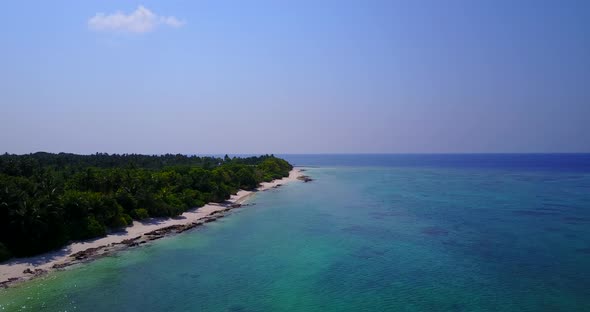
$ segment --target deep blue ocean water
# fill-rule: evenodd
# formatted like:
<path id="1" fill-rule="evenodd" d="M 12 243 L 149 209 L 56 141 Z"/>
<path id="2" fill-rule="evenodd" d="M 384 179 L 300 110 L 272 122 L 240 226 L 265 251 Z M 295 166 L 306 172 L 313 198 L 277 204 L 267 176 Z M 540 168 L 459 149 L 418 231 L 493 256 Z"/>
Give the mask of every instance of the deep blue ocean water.
<path id="1" fill-rule="evenodd" d="M 282 155 L 294 164 L 307 166 L 307 173 L 316 180 L 310 183 L 292 183 L 278 189 L 256 194 L 252 201 L 256 205 L 237 210 L 230 216 L 201 228 L 159 241 L 9 289 L 0 291 L 0 310 L 11 311 L 590 311 L 590 155 L 586 154 L 472 155 Z"/>

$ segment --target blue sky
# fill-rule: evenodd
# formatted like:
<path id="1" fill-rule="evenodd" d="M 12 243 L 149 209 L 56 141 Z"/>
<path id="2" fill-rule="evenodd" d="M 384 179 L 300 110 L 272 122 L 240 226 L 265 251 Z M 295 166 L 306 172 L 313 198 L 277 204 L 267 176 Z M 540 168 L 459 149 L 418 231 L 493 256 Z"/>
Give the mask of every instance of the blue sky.
<path id="1" fill-rule="evenodd" d="M 590 2 L 584 1 L 143 1 L 4 1 L 0 13 L 0 152 L 25 153 L 38 151 L 88 153 L 338 153 L 473 152 L 590 152 Z"/>

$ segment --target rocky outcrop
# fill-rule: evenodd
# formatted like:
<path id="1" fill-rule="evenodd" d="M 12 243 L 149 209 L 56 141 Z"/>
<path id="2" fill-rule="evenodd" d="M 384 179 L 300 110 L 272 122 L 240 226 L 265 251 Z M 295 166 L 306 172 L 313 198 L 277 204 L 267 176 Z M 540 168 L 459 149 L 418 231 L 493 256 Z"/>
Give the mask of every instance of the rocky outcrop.
<path id="1" fill-rule="evenodd" d="M 62 263 L 57 263 L 52 266 L 53 269 L 62 269 L 67 267 L 73 264 L 72 262 L 66 262 Z"/>
<path id="2" fill-rule="evenodd" d="M 77 260 L 82 260 L 87 259 L 94 256 L 100 251 L 105 249 L 106 245 L 105 245 L 93 248 L 89 248 L 85 250 L 71 254 L 69 257 L 74 259 Z"/>
<path id="3" fill-rule="evenodd" d="M 306 175 L 302 175 L 296 178 L 299 180 L 300 180 L 304 182 L 310 182 L 314 180 L 310 177 Z"/>
<path id="4" fill-rule="evenodd" d="M 19 278 L 13 277 L 14 278 L 10 278 L 4 281 L 0 282 L 0 288 L 8 288 L 8 287 L 10 284 L 19 280 Z"/>
<path id="5" fill-rule="evenodd" d="M 29 268 L 28 268 L 23 271 L 23 274 L 31 274 L 37 276 L 41 275 L 42 274 L 46 273 L 46 271 L 42 269 L 38 269 L 38 268 L 33 270 Z"/>

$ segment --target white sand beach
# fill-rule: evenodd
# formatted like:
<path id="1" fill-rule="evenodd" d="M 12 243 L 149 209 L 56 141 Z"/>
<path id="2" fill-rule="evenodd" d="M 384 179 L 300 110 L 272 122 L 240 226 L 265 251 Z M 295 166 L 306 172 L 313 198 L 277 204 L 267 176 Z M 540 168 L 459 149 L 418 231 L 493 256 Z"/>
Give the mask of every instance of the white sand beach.
<path id="1" fill-rule="evenodd" d="M 127 227 L 124 231 L 113 233 L 101 238 L 91 240 L 75 242 L 68 245 L 58 250 L 32 257 L 11 259 L 4 263 L 0 264 L 0 282 L 9 280 L 16 282 L 34 277 L 34 274 L 23 272 L 29 270 L 33 271 L 40 270 L 43 272 L 54 270 L 53 266 L 57 264 L 62 264 L 72 260 L 71 255 L 88 249 L 109 246 L 120 243 L 125 240 L 136 238 L 152 231 L 176 225 L 183 225 L 193 223 L 209 216 L 217 212 L 223 211 L 233 204 L 242 204 L 258 191 L 264 191 L 283 184 L 295 181 L 302 175 L 300 169 L 293 169 L 290 173 L 288 177 L 270 182 L 263 183 L 258 187 L 256 191 L 249 191 L 241 190 L 230 198 L 227 202 L 220 204 L 211 203 L 199 208 L 195 208 L 185 212 L 180 216 L 173 218 L 153 218 L 141 221 L 134 221 L 133 226 Z"/>

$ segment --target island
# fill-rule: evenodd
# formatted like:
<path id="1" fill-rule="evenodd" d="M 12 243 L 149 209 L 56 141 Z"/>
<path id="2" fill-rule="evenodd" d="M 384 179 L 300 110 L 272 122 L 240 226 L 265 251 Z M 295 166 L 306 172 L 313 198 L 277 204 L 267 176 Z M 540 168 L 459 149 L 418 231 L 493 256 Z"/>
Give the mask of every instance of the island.
<path id="1" fill-rule="evenodd" d="M 56 154 L 40 152 L 26 155 L 0 154 L 0 253 L 1 283 L 7 285 L 13 282 L 46 273 L 49 269 L 58 269 L 130 246 L 136 246 L 172 233 L 179 233 L 221 217 L 231 209 L 240 207 L 244 200 L 255 191 L 277 187 L 288 181 L 300 180 L 303 175 L 284 159 L 269 155 L 246 157 L 224 157 L 173 155 L 104 154 L 80 155 L 65 153 Z M 34 261 L 13 261 L 33 256 Z"/>

